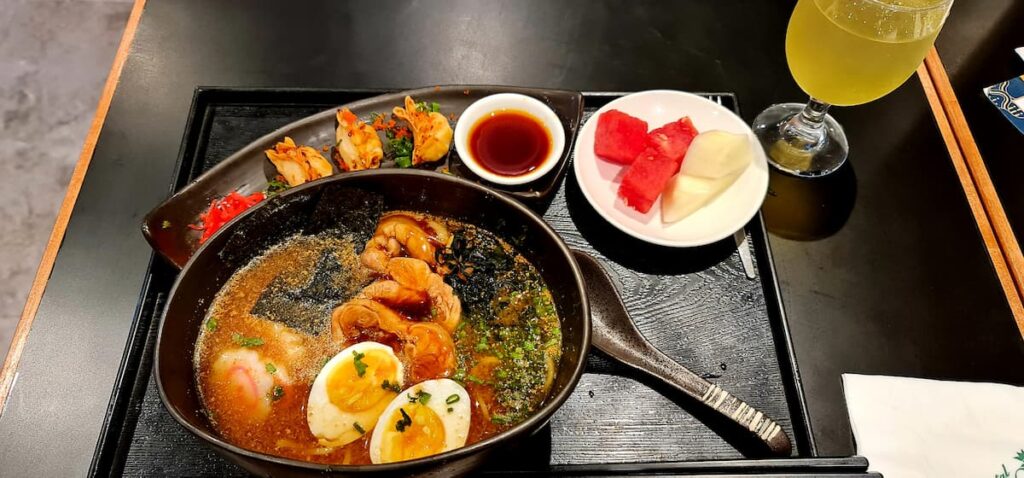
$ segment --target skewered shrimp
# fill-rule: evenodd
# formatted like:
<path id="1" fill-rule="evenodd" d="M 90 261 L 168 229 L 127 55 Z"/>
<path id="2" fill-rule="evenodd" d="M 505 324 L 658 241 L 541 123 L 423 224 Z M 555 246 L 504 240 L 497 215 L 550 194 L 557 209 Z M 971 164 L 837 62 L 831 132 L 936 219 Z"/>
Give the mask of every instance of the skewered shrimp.
<path id="1" fill-rule="evenodd" d="M 408 380 L 414 383 L 424 380 L 449 376 L 453 373 L 456 367 L 455 349 L 453 340 L 446 330 L 438 324 L 430 322 L 417 322 L 404 318 L 390 308 L 376 301 L 363 298 L 355 298 L 335 309 L 332 315 L 332 339 L 336 342 L 346 342 L 357 338 L 363 330 L 376 328 L 395 335 L 401 340 L 403 353 L 408 363 Z"/>
<path id="2" fill-rule="evenodd" d="M 413 133 L 414 143 L 412 158 L 412 165 L 436 161 L 448 154 L 453 136 L 453 131 L 446 117 L 438 112 L 430 112 L 420 111 L 411 97 L 406 96 L 404 100 L 405 108 L 396 107 L 392 110 L 395 116 L 408 122 Z"/>
<path id="3" fill-rule="evenodd" d="M 378 168 L 383 157 L 383 150 L 381 141 L 373 127 L 360 120 L 347 108 L 343 108 L 337 111 L 336 148 L 338 154 L 335 159 L 343 171 L 354 171 Z"/>
<path id="4" fill-rule="evenodd" d="M 447 245 L 451 239 L 451 235 L 445 226 L 439 222 L 414 213 L 406 212 L 394 212 L 383 216 L 372 238 L 368 241 L 360 257 L 362 264 L 379 273 L 386 273 L 388 263 L 391 259 L 404 253 L 410 257 L 422 260 L 431 266 L 435 266 L 437 248 Z"/>
<path id="5" fill-rule="evenodd" d="M 273 149 L 265 150 L 265 154 L 274 165 L 277 170 L 285 179 L 290 186 L 297 186 L 309 181 L 334 174 L 333 169 L 328 161 L 314 148 L 307 146 L 299 146 L 289 137 L 285 137 L 283 142 L 278 142 Z"/>

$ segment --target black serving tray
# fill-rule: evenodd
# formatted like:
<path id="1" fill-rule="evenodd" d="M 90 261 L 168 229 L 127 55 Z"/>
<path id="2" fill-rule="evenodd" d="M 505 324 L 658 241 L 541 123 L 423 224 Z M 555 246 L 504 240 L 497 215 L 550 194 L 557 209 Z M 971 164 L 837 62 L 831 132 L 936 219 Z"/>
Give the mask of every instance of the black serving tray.
<path id="1" fill-rule="evenodd" d="M 759 214 L 747 226 L 757 271 L 755 280 L 746 279 L 733 239 L 694 249 L 675 249 L 649 245 L 625 235 L 601 219 L 583 197 L 572 173 L 559 186 L 551 202 L 533 205 L 572 247 L 585 250 L 601 260 L 618 280 L 624 300 L 639 328 L 660 350 L 776 419 L 794 441 L 794 457 L 785 460 L 745 456 L 732 441 L 706 426 L 707 414 L 677 393 L 593 351 L 576 390 L 543 430 L 523 443 L 500 454 L 481 474 L 594 475 L 646 474 L 812 476 L 879 476 L 866 474 L 867 462 L 863 457 L 819 458 L 816 453 L 763 222 Z M 244 476 L 245 471 L 220 457 L 175 422 L 162 407 L 151 373 L 157 321 L 178 270 L 154 255 L 110 403 L 104 429 L 96 450 L 90 475 Z M 259 137 L 286 124 L 334 106 L 367 98 L 383 91 L 355 91 L 198 88 L 195 97 L 170 194 Z M 625 93 L 584 93 L 585 116 Z M 739 107 L 732 93 L 704 94 L 736 111 Z"/>

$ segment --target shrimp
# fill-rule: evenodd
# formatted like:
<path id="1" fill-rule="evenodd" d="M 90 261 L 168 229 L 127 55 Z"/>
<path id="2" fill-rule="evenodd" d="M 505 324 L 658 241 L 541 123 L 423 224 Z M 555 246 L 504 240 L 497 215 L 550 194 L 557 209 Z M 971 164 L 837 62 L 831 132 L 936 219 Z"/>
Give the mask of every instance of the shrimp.
<path id="1" fill-rule="evenodd" d="M 354 171 L 378 168 L 383 157 L 383 150 L 381 141 L 373 127 L 360 120 L 347 108 L 343 108 L 337 111 L 336 148 L 338 154 L 335 159 L 343 171 Z"/>
<path id="2" fill-rule="evenodd" d="M 290 186 L 297 186 L 313 180 L 332 175 L 333 169 L 330 163 L 317 151 L 313 148 L 308 146 L 299 146 L 289 137 L 285 137 L 283 141 L 276 144 L 274 149 L 265 150 L 266 156 L 274 165 L 277 170 L 285 179 Z"/>
<path id="3" fill-rule="evenodd" d="M 408 122 L 413 133 L 414 143 L 412 158 L 412 165 L 433 162 L 441 159 L 448 154 L 453 136 L 453 131 L 447 119 L 441 113 L 420 111 L 411 97 L 406 96 L 404 100 L 405 108 L 395 107 L 392 112 L 395 116 Z"/>
<path id="4" fill-rule="evenodd" d="M 436 265 L 437 248 L 445 246 L 450 242 L 452 236 L 443 224 L 414 213 L 406 212 L 392 212 L 382 217 L 372 238 L 368 241 L 360 257 L 362 264 L 379 273 L 386 273 L 388 264 L 391 259 L 404 253 L 413 258 L 419 259 L 431 266 Z"/>
<path id="5" fill-rule="evenodd" d="M 381 280 L 369 285 L 360 292 L 359 297 L 375 300 L 400 310 L 412 311 L 427 316 L 431 322 L 439 323 L 448 333 L 453 333 L 461 318 L 461 303 L 451 287 L 445 283 L 440 275 L 432 271 L 425 261 L 412 258 L 394 258 L 389 261 L 387 272 L 393 280 Z"/>
<path id="6" fill-rule="evenodd" d="M 401 349 L 408 363 L 408 381 L 414 383 L 429 379 L 450 376 L 456 368 L 455 345 L 449 333 L 439 324 L 428 322 L 418 322 L 404 318 L 388 307 L 376 301 L 363 298 L 355 298 L 335 309 L 332 315 L 332 339 L 336 342 L 345 342 L 356 338 L 364 329 L 375 328 L 396 335 L 402 343 Z"/>

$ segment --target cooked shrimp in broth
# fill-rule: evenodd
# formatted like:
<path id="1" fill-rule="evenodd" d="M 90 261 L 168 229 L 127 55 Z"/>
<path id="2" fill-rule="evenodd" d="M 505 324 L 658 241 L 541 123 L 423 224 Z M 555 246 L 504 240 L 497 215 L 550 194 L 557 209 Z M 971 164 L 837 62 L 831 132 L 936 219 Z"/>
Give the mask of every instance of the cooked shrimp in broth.
<path id="1" fill-rule="evenodd" d="M 518 424 L 538 409 L 547 398 L 561 358 L 561 338 L 558 315 L 551 294 L 536 268 L 511 246 L 486 230 L 453 220 L 409 211 L 392 211 L 381 215 L 369 241 L 323 234 L 290 237 L 237 271 L 217 294 L 200 329 L 193 364 L 203 407 L 215 429 L 228 441 L 243 448 L 276 456 L 330 464 L 371 464 L 424 456 L 475 443 Z M 452 446 L 417 441 L 448 434 L 462 437 Z M 403 414 L 409 411 L 415 432 L 404 433 Z M 433 417 L 421 426 L 420 417 Z"/>

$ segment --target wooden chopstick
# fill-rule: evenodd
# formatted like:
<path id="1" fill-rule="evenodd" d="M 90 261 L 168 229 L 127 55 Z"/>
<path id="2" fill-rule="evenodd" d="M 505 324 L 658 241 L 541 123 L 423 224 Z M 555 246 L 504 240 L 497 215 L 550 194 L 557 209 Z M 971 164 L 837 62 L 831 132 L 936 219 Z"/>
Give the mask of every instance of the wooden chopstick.
<path id="1" fill-rule="evenodd" d="M 936 51 L 933 47 L 918 70 L 918 74 L 940 131 L 949 151 L 951 160 L 958 176 L 1000 282 L 1020 332 L 1024 337 L 1024 255 L 1016 238 L 955 94 L 943 65 Z"/>

